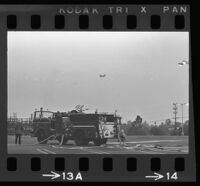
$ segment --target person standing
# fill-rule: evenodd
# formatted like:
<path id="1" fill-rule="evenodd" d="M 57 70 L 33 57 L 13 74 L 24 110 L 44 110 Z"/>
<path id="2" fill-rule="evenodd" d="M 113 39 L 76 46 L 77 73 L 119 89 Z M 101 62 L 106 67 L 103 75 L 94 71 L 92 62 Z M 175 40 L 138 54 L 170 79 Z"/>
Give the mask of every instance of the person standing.
<path id="1" fill-rule="evenodd" d="M 23 133 L 24 129 L 21 123 L 19 122 L 18 121 L 15 127 L 15 144 L 18 144 L 16 143 L 21 144 L 21 137 Z"/>
<path id="2" fill-rule="evenodd" d="M 124 130 L 125 129 L 120 129 L 120 131 L 118 133 L 118 139 L 120 143 L 121 146 L 121 144 L 125 145 L 126 136 Z"/>

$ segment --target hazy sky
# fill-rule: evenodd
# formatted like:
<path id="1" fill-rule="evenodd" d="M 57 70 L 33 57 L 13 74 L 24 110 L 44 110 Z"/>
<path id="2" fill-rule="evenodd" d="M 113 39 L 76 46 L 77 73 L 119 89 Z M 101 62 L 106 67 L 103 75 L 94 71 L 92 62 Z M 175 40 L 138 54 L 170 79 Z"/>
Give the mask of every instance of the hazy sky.
<path id="1" fill-rule="evenodd" d="M 150 121 L 173 117 L 172 108 L 172 102 L 188 102 L 189 98 L 189 66 L 187 65 L 180 67 L 177 63 L 183 60 L 189 60 L 189 36 L 188 32 L 8 32 L 8 115 L 17 112 L 18 117 L 29 117 L 35 108 L 42 108 L 54 111 L 67 111 L 71 110 L 78 104 L 85 105 L 93 113 L 97 108 L 98 111 L 113 112 L 117 110 L 122 117 L 123 121 L 134 120 L 138 114 L 145 120 Z M 184 105 L 184 116 L 188 116 L 188 107 Z M 106 78 L 100 78 L 98 74 L 106 74 Z M 178 116 L 181 116 L 181 108 L 179 105 L 179 111 Z"/>

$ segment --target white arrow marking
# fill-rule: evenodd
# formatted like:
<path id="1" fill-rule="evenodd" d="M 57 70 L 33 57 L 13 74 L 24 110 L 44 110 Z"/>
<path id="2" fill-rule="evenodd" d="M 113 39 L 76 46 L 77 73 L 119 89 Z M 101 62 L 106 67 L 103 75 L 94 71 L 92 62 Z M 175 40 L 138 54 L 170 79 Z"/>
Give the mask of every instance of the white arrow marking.
<path id="1" fill-rule="evenodd" d="M 50 172 L 53 174 L 42 174 L 42 176 L 47 177 L 51 177 L 51 179 L 54 179 L 60 177 L 61 175 L 52 171 Z"/>
<path id="2" fill-rule="evenodd" d="M 145 178 L 154 178 L 155 181 L 160 179 L 164 177 L 164 176 L 155 172 L 154 171 L 154 175 L 150 176 L 145 176 Z"/>

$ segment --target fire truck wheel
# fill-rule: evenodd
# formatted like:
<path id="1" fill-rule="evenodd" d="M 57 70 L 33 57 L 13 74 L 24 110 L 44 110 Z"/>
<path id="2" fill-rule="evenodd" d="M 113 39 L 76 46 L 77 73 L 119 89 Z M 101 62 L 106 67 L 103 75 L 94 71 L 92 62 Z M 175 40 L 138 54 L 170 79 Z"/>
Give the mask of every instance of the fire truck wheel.
<path id="1" fill-rule="evenodd" d="M 46 139 L 46 136 L 43 130 L 39 130 L 37 134 L 37 139 L 39 143 L 44 144 L 47 143 L 47 140 L 45 140 Z M 45 141 L 44 141 L 45 140 Z"/>
<path id="2" fill-rule="evenodd" d="M 82 131 L 77 131 L 75 135 L 75 142 L 77 146 L 84 145 L 86 141 Z"/>
<path id="3" fill-rule="evenodd" d="M 107 142 L 107 138 L 105 138 L 101 140 L 101 144 L 106 144 Z"/>
<path id="4" fill-rule="evenodd" d="M 87 139 L 83 139 L 77 138 L 75 140 L 76 145 L 79 146 L 87 146 L 89 142 Z"/>
<path id="5" fill-rule="evenodd" d="M 88 139 L 84 139 L 82 142 L 83 147 L 84 146 L 87 146 L 89 144 L 89 140 Z"/>
<path id="6" fill-rule="evenodd" d="M 82 145 L 82 142 L 80 138 L 76 137 L 75 140 L 76 145 L 78 146 Z"/>
<path id="7" fill-rule="evenodd" d="M 86 137 L 84 133 L 85 132 L 81 130 L 77 130 L 75 134 L 74 141 L 75 139 L 75 144 L 78 146 L 87 146 L 89 142 L 89 141 Z"/>
<path id="8" fill-rule="evenodd" d="M 103 142 L 99 139 L 94 139 L 93 141 L 95 146 L 100 146 L 102 143 Z"/>

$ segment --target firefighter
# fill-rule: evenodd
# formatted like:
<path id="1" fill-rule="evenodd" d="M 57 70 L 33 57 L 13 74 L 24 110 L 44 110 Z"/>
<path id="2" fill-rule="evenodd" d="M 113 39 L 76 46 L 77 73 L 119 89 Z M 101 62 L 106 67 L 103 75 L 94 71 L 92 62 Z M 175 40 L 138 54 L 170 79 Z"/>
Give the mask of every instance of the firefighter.
<path id="1" fill-rule="evenodd" d="M 124 130 L 125 129 L 120 129 L 120 131 L 118 133 L 118 139 L 120 143 L 121 146 L 121 144 L 125 145 L 126 136 Z"/>
<path id="2" fill-rule="evenodd" d="M 20 145 L 21 143 L 21 137 L 23 133 L 24 129 L 21 123 L 19 122 L 18 121 L 15 127 L 15 144 L 19 143 Z"/>

